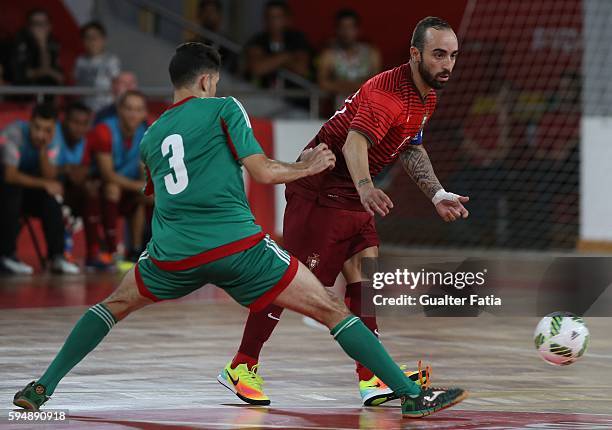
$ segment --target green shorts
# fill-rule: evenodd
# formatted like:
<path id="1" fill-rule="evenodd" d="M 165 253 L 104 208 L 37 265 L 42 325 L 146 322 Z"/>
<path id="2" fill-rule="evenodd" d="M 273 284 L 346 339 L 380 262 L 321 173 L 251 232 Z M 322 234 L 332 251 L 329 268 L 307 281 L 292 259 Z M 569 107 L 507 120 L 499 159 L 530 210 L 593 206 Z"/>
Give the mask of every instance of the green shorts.
<path id="1" fill-rule="evenodd" d="M 238 303 L 255 311 L 259 311 L 271 303 L 290 283 L 296 275 L 298 267 L 297 259 L 281 248 L 267 235 L 250 248 L 215 260 L 207 263 L 183 270 L 165 270 L 158 267 L 160 263 L 152 260 L 145 251 L 135 267 L 135 276 L 140 294 L 155 301 L 179 298 L 189 294 L 207 284 L 213 284 L 223 289 Z"/>

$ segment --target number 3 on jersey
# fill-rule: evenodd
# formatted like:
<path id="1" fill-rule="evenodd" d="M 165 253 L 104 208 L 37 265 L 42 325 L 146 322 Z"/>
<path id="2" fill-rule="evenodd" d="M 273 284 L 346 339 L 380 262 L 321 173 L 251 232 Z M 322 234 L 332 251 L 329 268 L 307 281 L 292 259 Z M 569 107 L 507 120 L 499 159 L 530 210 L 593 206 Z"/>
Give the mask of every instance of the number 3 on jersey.
<path id="1" fill-rule="evenodd" d="M 178 134 L 175 134 L 168 136 L 162 141 L 161 150 L 162 154 L 164 157 L 168 155 L 171 150 L 172 154 L 169 159 L 169 164 L 174 173 L 174 175 L 170 173 L 164 176 L 164 180 L 166 188 L 169 194 L 175 195 L 185 190 L 189 181 L 185 164 L 184 163 L 184 149 L 182 137 Z"/>

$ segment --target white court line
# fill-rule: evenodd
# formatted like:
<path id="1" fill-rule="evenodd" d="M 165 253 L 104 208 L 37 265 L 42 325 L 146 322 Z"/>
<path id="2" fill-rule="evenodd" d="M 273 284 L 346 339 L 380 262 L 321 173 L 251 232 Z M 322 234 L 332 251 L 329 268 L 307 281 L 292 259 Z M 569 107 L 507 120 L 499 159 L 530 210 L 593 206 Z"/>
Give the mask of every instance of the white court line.
<path id="1" fill-rule="evenodd" d="M 322 395 L 314 394 L 305 394 L 303 395 L 298 395 L 301 397 L 309 399 L 325 401 L 334 401 L 338 399 L 327 397 Z"/>

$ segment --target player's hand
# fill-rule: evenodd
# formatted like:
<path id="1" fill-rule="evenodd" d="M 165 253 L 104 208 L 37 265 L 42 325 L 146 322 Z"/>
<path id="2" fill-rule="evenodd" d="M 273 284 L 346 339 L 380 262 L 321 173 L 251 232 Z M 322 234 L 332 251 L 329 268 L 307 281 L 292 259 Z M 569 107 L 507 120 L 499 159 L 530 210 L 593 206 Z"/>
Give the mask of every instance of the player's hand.
<path id="1" fill-rule="evenodd" d="M 43 186 L 45 190 L 49 195 L 54 196 L 59 196 L 63 195 L 63 187 L 61 183 L 57 181 L 53 180 L 46 180 L 43 184 Z"/>
<path id="2" fill-rule="evenodd" d="M 394 206 L 390 198 L 381 190 L 375 187 L 371 184 L 358 189 L 361 202 L 366 211 L 372 216 L 373 216 L 377 213 L 382 216 L 386 216 Z"/>
<path id="3" fill-rule="evenodd" d="M 469 197 L 457 195 L 458 194 L 444 192 L 439 199 L 434 202 L 436 210 L 442 219 L 447 222 L 452 222 L 458 219 L 469 217 L 469 211 L 465 208 L 463 204 L 469 202 Z"/>
<path id="4" fill-rule="evenodd" d="M 326 144 L 322 143 L 313 148 L 303 151 L 300 157 L 300 161 L 306 163 L 308 167 L 307 168 L 310 175 L 315 175 L 327 169 L 334 169 L 336 158 L 333 152 L 328 148 Z"/>

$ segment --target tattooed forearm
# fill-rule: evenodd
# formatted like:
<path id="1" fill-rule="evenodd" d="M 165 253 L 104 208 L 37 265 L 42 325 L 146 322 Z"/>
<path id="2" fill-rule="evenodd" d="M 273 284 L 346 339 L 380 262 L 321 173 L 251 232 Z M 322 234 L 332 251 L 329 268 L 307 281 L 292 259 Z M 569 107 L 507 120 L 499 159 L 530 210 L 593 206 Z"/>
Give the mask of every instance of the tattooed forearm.
<path id="1" fill-rule="evenodd" d="M 364 179 L 360 179 L 357 184 L 357 188 L 360 188 L 365 185 L 373 183 L 372 182 L 370 178 L 362 178 Z"/>
<path id="2" fill-rule="evenodd" d="M 426 196 L 431 199 L 439 189 L 443 189 L 434 172 L 434 170 L 425 148 L 420 145 L 409 146 L 407 150 L 402 153 L 400 157 L 404 169 Z"/>

